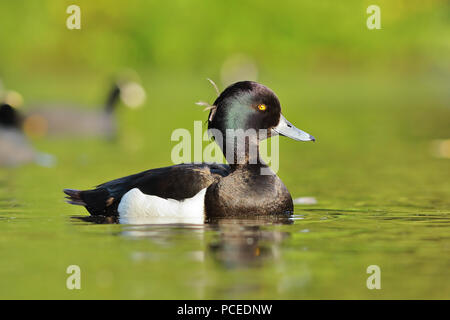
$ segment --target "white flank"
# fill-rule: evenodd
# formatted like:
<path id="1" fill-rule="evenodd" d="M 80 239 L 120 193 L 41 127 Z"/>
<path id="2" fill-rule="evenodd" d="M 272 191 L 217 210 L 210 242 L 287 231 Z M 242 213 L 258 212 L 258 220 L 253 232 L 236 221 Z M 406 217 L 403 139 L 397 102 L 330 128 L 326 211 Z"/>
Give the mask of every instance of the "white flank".
<path id="1" fill-rule="evenodd" d="M 204 217 L 204 200 L 207 188 L 202 189 L 193 197 L 178 201 L 173 199 L 165 199 L 157 196 L 144 194 L 139 189 L 135 188 L 125 194 L 119 203 L 118 210 L 121 223 L 135 224 L 150 223 L 160 223 L 160 221 L 177 223 L 181 222 L 194 223 L 203 223 Z"/>

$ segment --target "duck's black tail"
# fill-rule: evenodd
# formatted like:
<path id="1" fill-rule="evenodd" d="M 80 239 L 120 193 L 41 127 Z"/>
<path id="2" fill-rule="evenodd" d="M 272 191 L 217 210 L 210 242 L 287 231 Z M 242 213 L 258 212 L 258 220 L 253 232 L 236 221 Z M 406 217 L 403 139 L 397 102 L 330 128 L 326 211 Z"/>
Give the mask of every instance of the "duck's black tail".
<path id="1" fill-rule="evenodd" d="M 68 196 L 64 197 L 68 200 L 65 201 L 70 204 L 77 205 L 86 206 L 86 203 L 82 200 L 81 196 L 81 192 L 80 190 L 70 189 L 64 189 L 63 192 Z"/>
<path id="2" fill-rule="evenodd" d="M 115 199 L 110 195 L 109 191 L 105 188 L 99 188 L 91 190 L 84 190 L 84 191 L 72 189 L 64 189 L 64 193 L 66 194 L 66 202 L 70 204 L 84 206 L 88 211 L 92 215 L 102 215 L 106 216 L 117 215 L 117 205 Z"/>

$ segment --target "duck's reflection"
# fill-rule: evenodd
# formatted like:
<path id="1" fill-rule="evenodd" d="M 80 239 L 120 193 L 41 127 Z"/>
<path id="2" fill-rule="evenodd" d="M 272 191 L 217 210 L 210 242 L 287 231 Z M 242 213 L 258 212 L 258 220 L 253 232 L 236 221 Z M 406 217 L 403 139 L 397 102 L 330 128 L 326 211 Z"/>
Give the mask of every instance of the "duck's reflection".
<path id="1" fill-rule="evenodd" d="M 286 218 L 283 219 L 270 217 L 265 219 L 223 219 L 216 221 L 213 228 L 219 233 L 216 238 L 208 244 L 208 251 L 214 259 L 226 268 L 247 267 L 261 267 L 266 260 L 278 260 L 280 257 L 280 243 L 289 236 L 289 232 L 284 232 L 266 227 L 270 225 L 283 224 L 289 224 L 293 222 Z"/>
<path id="2" fill-rule="evenodd" d="M 114 223 L 123 225 L 119 235 L 130 238 L 148 238 L 159 244 L 172 244 L 180 239 L 180 235 L 188 236 L 190 240 L 196 239 L 202 242 L 203 252 L 201 261 L 211 258 L 226 268 L 251 267 L 259 267 L 269 260 L 278 260 L 280 256 L 280 244 L 289 236 L 288 232 L 278 230 L 274 226 L 294 223 L 290 217 L 276 217 L 238 218 L 232 218 L 208 220 L 203 224 L 196 221 L 181 221 L 174 222 L 158 219 L 154 219 L 142 221 L 124 221 L 114 217 L 91 217 L 74 217 L 84 221 L 99 224 L 109 224 Z M 197 250 L 196 256 L 200 255 Z M 204 235 L 209 232 L 208 236 Z"/>

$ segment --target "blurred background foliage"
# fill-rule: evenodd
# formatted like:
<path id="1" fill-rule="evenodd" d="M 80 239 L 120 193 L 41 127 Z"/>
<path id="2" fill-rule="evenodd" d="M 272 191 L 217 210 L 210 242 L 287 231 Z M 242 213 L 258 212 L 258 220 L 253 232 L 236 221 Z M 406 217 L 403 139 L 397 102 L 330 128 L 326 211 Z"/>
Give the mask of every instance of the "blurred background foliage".
<path id="1" fill-rule="evenodd" d="M 236 52 L 244 53 L 252 57 L 265 73 L 276 69 L 297 73 L 306 71 L 323 72 L 337 71 L 386 70 L 400 72 L 437 72 L 450 67 L 449 56 L 450 47 L 449 8 L 446 0 L 384 0 L 369 1 L 353 0 L 342 2 L 329 0 L 323 1 L 308 0 L 304 1 L 217 1 L 183 0 L 165 1 L 131 0 L 126 2 L 105 0 L 95 1 L 81 0 L 77 1 L 32 0 L 28 1 L 1 1 L 0 9 L 3 14 L 0 32 L 1 45 L 0 58 L 0 70 L 2 75 L 40 73 L 99 73 L 108 74 L 122 67 L 132 67 L 142 72 L 157 69 L 197 73 L 215 73 L 226 58 Z M 69 4 L 78 4 L 82 11 L 82 30 L 71 31 L 65 28 L 66 9 Z M 382 30 L 369 31 L 366 27 L 366 7 L 371 4 L 378 4 L 382 11 Z"/>

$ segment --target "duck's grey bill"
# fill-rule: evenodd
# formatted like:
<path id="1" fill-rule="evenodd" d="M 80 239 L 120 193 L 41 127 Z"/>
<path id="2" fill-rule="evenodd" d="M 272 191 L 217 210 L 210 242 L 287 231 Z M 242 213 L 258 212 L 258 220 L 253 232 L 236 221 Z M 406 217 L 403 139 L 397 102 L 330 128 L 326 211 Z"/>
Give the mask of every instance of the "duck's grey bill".
<path id="1" fill-rule="evenodd" d="M 274 128 L 272 130 L 272 135 L 276 135 L 278 134 L 282 136 L 285 136 L 298 141 L 315 141 L 315 138 L 311 135 L 297 128 L 293 125 L 282 115 L 280 115 L 280 119 L 278 125 Z"/>

